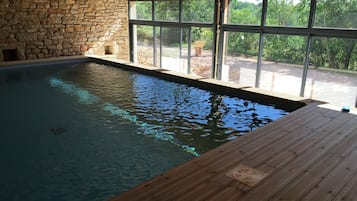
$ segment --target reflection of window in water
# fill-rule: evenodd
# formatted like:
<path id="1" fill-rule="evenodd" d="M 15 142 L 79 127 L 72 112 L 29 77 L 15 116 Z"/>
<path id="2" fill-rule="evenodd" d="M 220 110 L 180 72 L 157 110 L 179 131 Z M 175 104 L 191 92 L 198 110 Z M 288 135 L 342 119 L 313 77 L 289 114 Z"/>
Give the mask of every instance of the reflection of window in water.
<path id="1" fill-rule="evenodd" d="M 226 106 L 223 101 L 223 97 L 220 95 L 212 93 L 210 96 L 209 100 L 211 104 L 210 113 L 206 116 L 207 122 L 208 120 L 207 125 L 212 126 L 213 131 L 216 127 L 216 129 L 220 128 L 222 122 L 223 114 L 224 114 L 221 110 L 220 112 L 220 108 L 226 109 Z"/>

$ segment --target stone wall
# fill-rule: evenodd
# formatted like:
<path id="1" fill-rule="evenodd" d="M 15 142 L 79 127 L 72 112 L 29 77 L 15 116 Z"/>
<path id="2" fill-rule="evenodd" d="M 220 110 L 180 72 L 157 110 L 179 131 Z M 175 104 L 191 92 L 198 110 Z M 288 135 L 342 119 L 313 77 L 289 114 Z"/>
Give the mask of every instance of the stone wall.
<path id="1" fill-rule="evenodd" d="M 128 6 L 126 0 L 0 0 L 0 62 L 2 62 L 9 52 L 16 52 L 18 60 L 34 59 L 63 56 L 93 54 L 99 55 L 108 54 L 115 54 L 119 59 L 129 60 Z"/>

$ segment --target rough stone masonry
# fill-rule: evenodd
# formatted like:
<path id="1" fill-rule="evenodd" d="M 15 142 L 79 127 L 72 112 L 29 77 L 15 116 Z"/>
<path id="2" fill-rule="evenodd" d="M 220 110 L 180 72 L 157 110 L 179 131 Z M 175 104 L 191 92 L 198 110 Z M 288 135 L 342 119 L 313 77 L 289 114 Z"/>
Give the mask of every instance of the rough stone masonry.
<path id="1" fill-rule="evenodd" d="M 15 54 L 16 60 L 23 60 L 65 56 L 91 54 L 102 55 L 106 53 L 115 55 L 120 59 L 129 60 L 128 7 L 128 0 L 0 0 L 0 62 L 7 60 L 9 52 Z"/>

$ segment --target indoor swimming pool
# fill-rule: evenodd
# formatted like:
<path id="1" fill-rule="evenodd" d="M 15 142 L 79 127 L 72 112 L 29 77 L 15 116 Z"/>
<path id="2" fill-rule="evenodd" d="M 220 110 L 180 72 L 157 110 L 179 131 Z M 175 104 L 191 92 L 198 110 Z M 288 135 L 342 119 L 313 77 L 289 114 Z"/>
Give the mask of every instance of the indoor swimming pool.
<path id="1" fill-rule="evenodd" d="M 81 62 L 79 63 L 33 68 L 0 71 L 0 138 L 0 157 L 1 161 L 0 172 L 0 200 L 59 200 L 105 200 L 166 171 L 226 142 L 237 138 L 280 118 L 290 112 L 271 105 L 267 105 L 189 86 L 165 80 L 152 76 L 92 62 Z"/>

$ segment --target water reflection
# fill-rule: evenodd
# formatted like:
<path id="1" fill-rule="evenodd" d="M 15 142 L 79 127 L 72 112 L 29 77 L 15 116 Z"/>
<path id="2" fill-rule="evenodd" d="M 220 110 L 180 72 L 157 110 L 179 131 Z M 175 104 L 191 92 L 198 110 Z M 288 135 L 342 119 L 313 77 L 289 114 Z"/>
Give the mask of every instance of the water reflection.
<path id="1" fill-rule="evenodd" d="M 62 79 L 73 82 L 88 90 L 106 102 L 110 102 L 123 109 L 131 113 L 136 115 L 138 119 L 144 122 L 162 127 L 163 131 L 175 133 L 175 137 L 181 142 L 195 148 L 200 154 L 225 142 L 236 138 L 279 118 L 288 113 L 282 110 L 270 106 L 262 105 L 248 100 L 244 100 L 234 97 L 225 96 L 215 93 L 181 84 L 170 82 L 153 77 L 122 70 L 93 63 L 78 65 L 74 70 L 67 71 L 61 75 Z"/>

